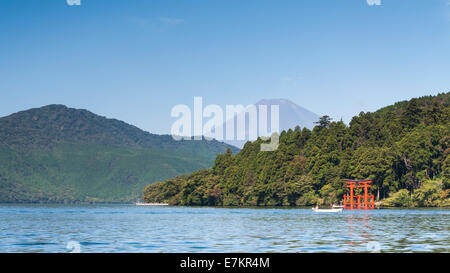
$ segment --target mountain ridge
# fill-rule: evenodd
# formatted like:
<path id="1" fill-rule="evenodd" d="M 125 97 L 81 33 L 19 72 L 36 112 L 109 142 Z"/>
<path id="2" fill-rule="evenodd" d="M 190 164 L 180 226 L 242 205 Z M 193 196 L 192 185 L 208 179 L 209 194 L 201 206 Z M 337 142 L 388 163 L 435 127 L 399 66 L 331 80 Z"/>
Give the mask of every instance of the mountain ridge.
<path id="1" fill-rule="evenodd" d="M 161 135 L 153 134 L 120 120 L 97 115 L 87 110 L 71 108 L 61 104 L 52 104 L 41 107 L 25 110 L 0 118 L 0 139 L 5 144 L 12 146 L 21 146 L 42 148 L 62 141 L 69 142 L 81 142 L 94 143 L 117 146 L 126 146 L 140 148 L 175 149 L 185 146 L 195 146 L 195 141 L 184 140 L 178 141 L 173 139 L 171 135 Z M 214 139 L 208 142 L 213 145 L 218 145 L 220 142 Z M 37 134 L 40 138 L 35 138 Z M 238 151 L 234 147 L 233 151 Z"/>
<path id="2" fill-rule="evenodd" d="M 45 203 L 78 202 L 132 202 L 140 199 L 140 193 L 145 185 L 152 182 L 211 166 L 217 154 L 223 152 L 228 148 L 236 152 L 239 149 L 214 140 L 176 141 L 169 135 L 156 135 L 142 130 L 137 127 L 116 119 L 111 119 L 97 115 L 87 110 L 70 108 L 64 105 L 54 104 L 22 111 L 0 118 L 0 202 L 41 202 Z"/>

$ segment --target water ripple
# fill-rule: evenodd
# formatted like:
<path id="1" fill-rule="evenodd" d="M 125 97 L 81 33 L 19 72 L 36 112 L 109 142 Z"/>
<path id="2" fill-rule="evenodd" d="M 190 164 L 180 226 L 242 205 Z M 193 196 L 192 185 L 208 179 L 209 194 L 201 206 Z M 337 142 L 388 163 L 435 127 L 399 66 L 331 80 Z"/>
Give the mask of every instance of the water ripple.
<path id="1" fill-rule="evenodd" d="M 70 241 L 79 242 L 81 252 L 367 252 L 369 243 L 374 242 L 379 244 L 381 252 L 450 252 L 450 210 L 435 209 L 354 211 L 347 211 L 337 214 L 317 214 L 308 209 L 195 208 L 177 207 L 138 207 L 131 205 L 88 205 L 84 206 L 62 205 L 0 205 L 0 252 L 68 252 L 67 245 Z"/>

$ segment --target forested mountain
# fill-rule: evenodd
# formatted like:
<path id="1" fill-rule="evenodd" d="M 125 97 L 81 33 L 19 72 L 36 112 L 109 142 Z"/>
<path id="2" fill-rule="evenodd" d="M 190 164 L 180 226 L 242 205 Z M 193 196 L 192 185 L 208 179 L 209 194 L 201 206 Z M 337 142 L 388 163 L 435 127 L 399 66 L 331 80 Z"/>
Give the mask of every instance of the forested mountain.
<path id="1" fill-rule="evenodd" d="M 436 96 L 427 96 L 397 103 L 374 112 L 361 113 L 353 118 L 348 126 L 341 121 L 333 121 L 327 116 L 321 117 L 313 130 L 297 127 L 293 130 L 283 131 L 280 136 L 280 144 L 277 150 L 272 152 L 260 152 L 261 139 L 252 143 L 248 142 L 236 156 L 231 151 L 218 155 L 212 168 L 198 171 L 147 186 L 142 193 L 146 202 L 168 202 L 175 205 L 248 206 L 287 206 L 338 203 L 346 191 L 344 179 L 373 179 L 374 185 L 372 189 L 377 199 L 387 206 L 450 206 L 450 148 L 450 93 L 444 93 Z"/>
<path id="2" fill-rule="evenodd" d="M 208 168 L 213 164 L 215 156 L 229 148 L 235 151 L 239 149 L 214 140 L 190 141 L 175 141 L 170 135 L 154 135 L 121 121 L 96 115 L 86 110 L 73 109 L 62 105 L 50 105 L 41 108 L 31 109 L 0 118 L 0 202 L 130 202 L 140 199 L 143 186 L 150 183 L 203 168 Z"/>

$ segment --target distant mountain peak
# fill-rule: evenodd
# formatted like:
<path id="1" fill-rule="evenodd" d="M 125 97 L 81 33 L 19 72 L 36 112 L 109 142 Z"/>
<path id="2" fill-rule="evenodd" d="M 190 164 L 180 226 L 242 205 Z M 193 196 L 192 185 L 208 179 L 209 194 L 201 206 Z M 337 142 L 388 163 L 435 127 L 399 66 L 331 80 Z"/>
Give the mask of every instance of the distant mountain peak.
<path id="1" fill-rule="evenodd" d="M 279 105 L 280 107 L 280 112 L 282 107 L 284 111 L 286 109 L 291 109 L 297 113 L 303 122 L 307 119 L 312 119 L 312 122 L 318 121 L 319 117 L 319 116 L 311 111 L 287 99 L 280 98 L 278 99 L 263 99 L 254 104 L 257 105 Z M 307 127 L 310 129 L 315 126 L 311 122 L 307 122 L 305 125 L 297 124 L 302 127 Z M 290 128 L 284 128 L 281 130 L 285 130 Z M 281 121 L 281 116 L 280 119 Z"/>
<path id="2" fill-rule="evenodd" d="M 304 127 L 311 129 L 315 126 L 315 122 L 319 120 L 320 116 L 305 108 L 300 106 L 288 99 L 282 98 L 267 98 L 260 100 L 254 104 L 255 106 L 266 105 L 268 117 L 267 118 L 267 128 L 270 128 L 271 119 L 270 114 L 270 110 L 273 105 L 279 105 L 279 128 L 280 132 L 284 130 L 293 129 L 297 126 Z M 226 143 L 239 147 L 243 147 L 243 146 L 249 138 L 243 141 L 241 140 L 236 140 L 226 141 Z M 246 132 L 247 137 L 249 132 Z M 257 109 L 258 113 L 260 111 Z"/>
<path id="3" fill-rule="evenodd" d="M 296 104 L 291 101 L 287 99 L 279 98 L 273 98 L 271 99 L 262 99 L 256 103 L 254 104 L 257 105 L 264 105 L 269 104 L 273 105 L 280 104 Z"/>

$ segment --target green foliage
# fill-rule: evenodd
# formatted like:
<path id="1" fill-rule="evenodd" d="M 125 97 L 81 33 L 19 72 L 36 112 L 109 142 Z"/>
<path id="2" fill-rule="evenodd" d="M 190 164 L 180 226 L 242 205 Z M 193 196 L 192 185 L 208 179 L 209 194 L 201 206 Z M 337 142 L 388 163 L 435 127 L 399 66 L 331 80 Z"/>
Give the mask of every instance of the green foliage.
<path id="1" fill-rule="evenodd" d="M 421 187 L 414 191 L 414 194 L 410 195 L 409 191 L 405 189 L 402 189 L 395 193 L 390 197 L 383 201 L 383 206 L 390 207 L 411 207 L 415 206 L 420 207 L 446 207 L 450 206 L 450 190 L 446 190 L 444 189 L 442 180 L 424 180 Z"/>
<path id="2" fill-rule="evenodd" d="M 0 179 L 0 202 L 132 202 L 140 199 L 142 190 L 150 181 L 156 181 L 173 177 L 182 173 L 188 173 L 194 170 L 209 167 L 212 159 L 201 158 L 197 155 L 179 153 L 181 152 L 111 147 L 92 144 L 60 144 L 51 150 L 35 150 L 22 154 L 10 149 L 3 148 L 1 154 Z"/>
<path id="3" fill-rule="evenodd" d="M 413 202 L 412 198 L 409 193 L 409 191 L 405 189 L 401 189 L 390 197 L 385 200 L 384 199 L 383 205 L 389 207 L 411 207 L 413 206 Z"/>
<path id="4" fill-rule="evenodd" d="M 383 108 L 373 113 L 361 113 L 352 119 L 348 127 L 342 121 L 334 122 L 327 116 L 322 117 L 312 131 L 305 128 L 285 131 L 280 134 L 280 143 L 278 149 L 272 152 L 260 152 L 261 139 L 247 143 L 236 156 L 229 152 L 217 156 L 215 163 L 211 169 L 176 178 L 154 185 L 149 185 L 144 192 L 144 200 L 150 202 L 168 202 L 172 204 L 187 205 L 254 206 L 296 206 L 311 205 L 317 203 L 330 204 L 339 202 L 346 191 L 344 179 L 373 179 L 374 183 L 373 189 L 378 200 L 391 196 L 386 204 L 394 206 L 417 206 L 445 205 L 448 199 L 444 192 L 448 187 L 450 164 L 448 145 L 450 141 L 450 123 L 449 114 L 450 92 L 411 100 Z M 427 182 L 438 180 L 442 189 L 437 189 L 435 184 Z M 166 194 L 169 184 L 173 194 Z"/>
<path id="5" fill-rule="evenodd" d="M 176 141 L 170 136 L 153 135 L 123 122 L 98 116 L 85 110 L 78 110 L 59 105 L 52 105 L 41 108 L 24 111 L 0 119 L 0 202 L 44 202 L 48 203 L 61 202 L 71 203 L 76 202 L 131 202 L 140 200 L 143 187 L 151 183 L 211 166 L 217 153 L 223 152 L 231 146 L 215 141 Z"/>
<path id="6" fill-rule="evenodd" d="M 329 128 L 330 125 L 332 120 L 328 115 L 326 115 L 321 117 L 320 117 L 319 121 L 315 122 L 315 124 L 318 124 L 318 128 L 322 129 L 323 128 Z"/>
<path id="7" fill-rule="evenodd" d="M 413 195 L 413 200 L 416 206 L 423 207 L 439 207 L 450 206 L 450 200 L 449 198 L 450 190 L 443 190 L 443 184 L 442 180 L 426 180 L 420 188 L 415 191 Z"/>

